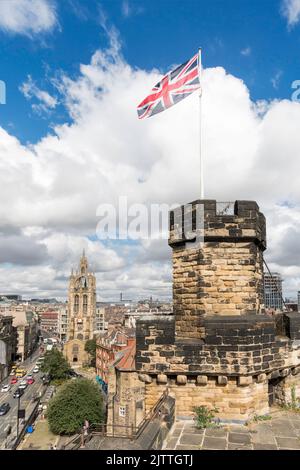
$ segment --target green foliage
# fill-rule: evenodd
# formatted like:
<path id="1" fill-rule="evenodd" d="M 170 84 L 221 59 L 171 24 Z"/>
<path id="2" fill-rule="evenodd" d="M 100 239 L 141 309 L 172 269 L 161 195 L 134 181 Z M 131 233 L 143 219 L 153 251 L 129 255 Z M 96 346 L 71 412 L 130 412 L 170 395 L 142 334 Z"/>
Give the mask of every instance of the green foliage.
<path id="1" fill-rule="evenodd" d="M 298 408 L 299 406 L 299 404 L 296 397 L 296 391 L 295 386 L 294 384 L 291 388 L 291 404 L 292 408 Z"/>
<path id="2" fill-rule="evenodd" d="M 104 418 L 102 396 L 99 387 L 91 380 L 79 378 L 69 381 L 62 386 L 54 397 L 50 401 L 47 411 L 47 416 L 50 428 L 54 434 L 67 435 L 71 435 L 81 431 L 85 420 L 88 420 L 90 424 L 102 423 Z"/>
<path id="3" fill-rule="evenodd" d="M 70 370 L 70 367 L 67 361 L 59 350 L 55 348 L 51 349 L 53 350 L 45 352 L 45 358 L 43 363 L 41 367 L 42 372 L 49 374 L 52 380 L 59 380 L 66 379 Z"/>
<path id="4" fill-rule="evenodd" d="M 255 422 L 266 421 L 270 420 L 273 418 L 269 415 L 255 415 L 253 419 Z"/>
<path id="5" fill-rule="evenodd" d="M 291 387 L 291 402 L 288 403 L 283 405 L 282 408 L 283 408 L 288 411 L 293 411 L 299 413 L 300 411 L 300 407 L 299 398 L 296 397 L 296 389 L 294 385 L 292 386 Z"/>
<path id="6" fill-rule="evenodd" d="M 85 344 L 85 351 L 89 354 L 90 358 L 90 364 L 93 366 L 95 366 L 96 362 L 96 340 L 94 337 L 93 339 L 87 340 Z"/>
<path id="7" fill-rule="evenodd" d="M 209 409 L 208 407 L 204 406 L 194 407 L 194 411 L 196 415 L 196 422 L 197 428 L 202 429 L 209 427 L 211 427 L 215 425 L 214 421 L 213 421 L 215 417 L 215 413 L 218 413 L 218 409 L 216 408 Z"/>

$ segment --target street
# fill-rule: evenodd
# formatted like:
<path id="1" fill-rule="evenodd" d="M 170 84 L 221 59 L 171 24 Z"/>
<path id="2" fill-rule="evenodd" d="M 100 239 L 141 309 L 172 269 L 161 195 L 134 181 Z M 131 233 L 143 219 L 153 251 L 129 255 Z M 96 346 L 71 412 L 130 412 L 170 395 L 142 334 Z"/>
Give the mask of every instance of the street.
<path id="1" fill-rule="evenodd" d="M 17 418 L 18 398 L 13 398 L 13 394 L 18 387 L 21 381 L 25 379 L 27 375 L 32 374 L 35 380 L 34 384 L 28 385 L 20 399 L 20 409 L 25 409 L 25 419 L 28 418 L 29 412 L 32 412 L 33 398 L 42 390 L 44 386 L 41 380 L 42 372 L 31 374 L 36 362 L 40 354 L 38 349 L 32 356 L 18 366 L 27 370 L 26 376 L 18 380 L 18 384 L 11 385 L 9 392 L 0 392 L 0 405 L 5 402 L 9 404 L 11 408 L 6 415 L 0 417 L 0 448 L 4 447 L 5 443 L 4 430 L 11 424 L 11 433 L 7 440 L 10 441 L 17 435 Z M 0 385 L 9 384 L 12 376 L 8 376 Z M 21 432 L 23 425 L 21 424 L 22 420 L 19 420 L 19 432 Z"/>

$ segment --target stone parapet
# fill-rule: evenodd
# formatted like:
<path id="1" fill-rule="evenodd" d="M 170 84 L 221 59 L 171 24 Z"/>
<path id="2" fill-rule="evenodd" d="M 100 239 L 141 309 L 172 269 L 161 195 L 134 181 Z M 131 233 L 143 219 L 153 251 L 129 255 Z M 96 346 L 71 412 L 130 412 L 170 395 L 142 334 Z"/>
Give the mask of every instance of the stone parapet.
<path id="1" fill-rule="evenodd" d="M 203 206 L 204 227 L 204 241 L 209 242 L 219 242 L 225 240 L 235 242 L 241 241 L 254 242 L 260 246 L 262 250 L 266 250 L 266 224 L 264 215 L 259 211 L 259 207 L 255 201 L 236 201 L 232 203 L 233 213 L 229 215 L 226 212 L 218 211 L 218 202 L 215 200 L 195 200 L 187 205 L 183 205 L 170 212 L 170 226 L 169 245 L 173 247 L 181 245 L 187 241 L 184 231 L 197 233 L 196 220 L 196 210 L 197 206 Z M 176 223 L 180 219 L 180 224 Z M 203 234 L 201 225 L 201 234 Z"/>
<path id="2" fill-rule="evenodd" d="M 273 371 L 282 368 L 300 365 L 300 345 L 292 338 L 285 337 L 281 338 L 276 336 L 276 323 L 274 318 L 262 315 L 259 316 L 211 317 L 205 318 L 204 323 L 205 336 L 203 340 L 191 339 L 187 340 L 177 339 L 175 332 L 175 316 L 162 316 L 152 320 L 146 319 L 137 321 L 137 341 L 136 368 L 143 373 L 166 374 L 182 373 L 194 375 L 203 374 L 214 375 L 218 374 L 230 376 L 247 375 L 256 375 Z M 300 324 L 299 329 L 292 332 L 293 337 L 300 333 Z"/>

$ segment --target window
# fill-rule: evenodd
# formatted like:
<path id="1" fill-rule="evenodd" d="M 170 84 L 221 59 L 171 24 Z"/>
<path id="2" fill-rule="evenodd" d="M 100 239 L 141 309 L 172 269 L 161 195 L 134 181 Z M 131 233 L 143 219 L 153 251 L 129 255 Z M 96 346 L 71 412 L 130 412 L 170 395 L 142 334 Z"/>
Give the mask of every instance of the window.
<path id="1" fill-rule="evenodd" d="M 79 296 L 77 295 L 75 295 L 74 306 L 74 313 L 77 314 L 79 309 Z"/>
<path id="2" fill-rule="evenodd" d="M 86 314 L 87 312 L 87 306 L 88 300 L 87 295 L 83 295 L 83 314 Z"/>
<path id="3" fill-rule="evenodd" d="M 120 406 L 119 409 L 119 416 L 121 417 L 125 417 L 126 413 L 126 407 L 124 406 Z"/>

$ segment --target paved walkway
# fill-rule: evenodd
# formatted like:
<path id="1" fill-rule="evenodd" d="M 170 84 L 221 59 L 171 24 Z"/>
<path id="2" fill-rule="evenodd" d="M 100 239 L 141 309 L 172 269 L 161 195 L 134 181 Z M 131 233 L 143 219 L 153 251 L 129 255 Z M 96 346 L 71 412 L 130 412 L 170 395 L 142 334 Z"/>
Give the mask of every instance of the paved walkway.
<path id="1" fill-rule="evenodd" d="M 252 422 L 246 426 L 240 425 L 227 425 L 200 430 L 196 428 L 193 420 L 177 421 L 173 427 L 164 445 L 164 449 L 173 450 L 300 450 L 300 413 L 281 411 L 272 413 L 271 419 L 266 421 Z"/>
<path id="2" fill-rule="evenodd" d="M 27 434 L 22 442 L 18 448 L 18 450 L 49 450 L 51 445 L 57 445 L 59 438 L 60 437 L 55 435 L 49 430 L 48 421 L 40 419 L 36 423 L 34 432 L 31 434 Z"/>

